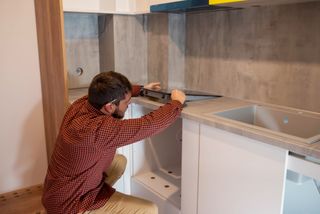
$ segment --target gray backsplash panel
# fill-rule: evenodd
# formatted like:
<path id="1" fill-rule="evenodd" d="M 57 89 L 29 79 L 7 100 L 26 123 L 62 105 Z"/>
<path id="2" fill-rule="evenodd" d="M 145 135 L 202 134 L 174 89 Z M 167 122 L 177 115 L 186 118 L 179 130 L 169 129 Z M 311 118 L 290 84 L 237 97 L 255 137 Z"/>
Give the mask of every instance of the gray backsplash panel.
<path id="1" fill-rule="evenodd" d="M 185 77 L 187 88 L 197 89 L 232 97 L 253 100 L 305 109 L 320 112 L 320 101 L 319 97 L 320 83 L 320 2 L 306 3 L 243 9 L 244 10 L 225 11 L 191 14 L 187 14 L 186 41 L 186 70 Z"/>
<path id="2" fill-rule="evenodd" d="M 66 57 L 68 76 L 68 80 L 69 88 L 80 88 L 89 86 L 91 80 L 96 74 L 100 72 L 99 59 L 99 41 L 98 18 L 98 14 L 74 13 L 64 13 L 65 42 L 66 48 Z M 79 69 L 82 69 L 82 73 L 80 75 Z"/>

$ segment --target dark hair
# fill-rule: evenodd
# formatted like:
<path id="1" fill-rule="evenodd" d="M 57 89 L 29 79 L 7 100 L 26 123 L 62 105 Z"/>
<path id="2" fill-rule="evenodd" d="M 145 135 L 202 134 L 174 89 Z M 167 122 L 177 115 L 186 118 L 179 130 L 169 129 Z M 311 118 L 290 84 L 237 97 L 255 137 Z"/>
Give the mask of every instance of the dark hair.
<path id="1" fill-rule="evenodd" d="M 132 91 L 132 86 L 128 79 L 123 75 L 119 73 L 113 71 L 104 72 L 100 73 L 94 77 L 89 87 L 88 94 L 88 100 L 91 105 L 97 109 L 101 109 L 106 103 L 112 102 L 117 105 L 119 105 L 119 102 L 125 98 L 125 94 Z"/>

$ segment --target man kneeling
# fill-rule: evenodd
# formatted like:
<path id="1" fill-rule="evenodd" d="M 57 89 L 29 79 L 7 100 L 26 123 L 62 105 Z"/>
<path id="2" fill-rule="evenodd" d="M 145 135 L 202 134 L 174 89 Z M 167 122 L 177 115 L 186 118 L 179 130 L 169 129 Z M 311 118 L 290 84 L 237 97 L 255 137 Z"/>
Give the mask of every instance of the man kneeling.
<path id="1" fill-rule="evenodd" d="M 172 90 L 171 101 L 158 109 L 140 118 L 134 119 L 123 119 L 125 112 L 130 104 L 131 96 L 137 96 L 141 90 L 142 86 L 132 86 L 126 77 L 119 73 L 110 71 L 98 74 L 91 82 L 87 95 L 74 102 L 68 109 L 63 119 L 52 156 L 49 165 L 44 185 L 44 191 L 42 199 L 43 204 L 48 214 L 71 214 L 75 213 L 96 214 L 131 214 L 154 214 L 158 213 L 156 205 L 148 201 L 142 199 L 117 192 L 112 186 L 121 176 L 125 170 L 126 160 L 124 156 L 116 155 L 116 149 L 159 133 L 175 121 L 180 115 L 185 98 L 185 94 L 178 90 Z M 144 88 L 155 89 L 160 87 L 159 83 L 150 83 Z"/>

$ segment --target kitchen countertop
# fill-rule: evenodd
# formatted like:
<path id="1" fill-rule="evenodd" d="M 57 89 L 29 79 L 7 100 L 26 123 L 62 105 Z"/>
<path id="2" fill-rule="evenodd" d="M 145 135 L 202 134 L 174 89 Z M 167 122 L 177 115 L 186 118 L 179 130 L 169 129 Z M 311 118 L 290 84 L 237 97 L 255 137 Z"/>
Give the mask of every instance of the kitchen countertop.
<path id="1" fill-rule="evenodd" d="M 220 98 L 198 101 L 188 103 L 182 112 L 182 118 L 193 120 L 206 125 L 214 127 L 236 134 L 260 141 L 269 144 L 286 149 L 294 153 L 305 156 L 309 156 L 320 159 L 320 142 L 318 142 L 311 144 L 303 142 L 298 138 L 284 134 L 271 131 L 258 127 L 235 122 L 213 115 L 214 113 L 243 106 L 247 106 L 251 104 L 258 104 L 271 107 L 293 110 L 294 109 L 275 105 L 264 104 L 257 102 L 247 101 L 225 97 Z M 133 103 L 136 103 L 152 109 L 155 109 L 163 104 L 155 102 L 143 97 L 133 98 Z M 316 115 L 320 117 L 320 113 L 315 113 Z M 311 112 L 303 111 L 307 113 L 314 114 Z"/>
<path id="2" fill-rule="evenodd" d="M 76 89 L 69 89 L 68 94 L 69 102 L 72 103 L 76 100 L 83 96 L 88 94 L 88 88 L 78 88 Z"/>
<path id="3" fill-rule="evenodd" d="M 272 145 L 289 150 L 289 151 L 302 156 L 310 156 L 314 158 L 320 159 L 320 141 L 312 144 L 306 143 L 295 137 L 258 127 L 237 122 L 213 115 L 214 113 L 252 104 L 256 104 L 266 106 L 279 108 L 287 110 L 295 110 L 295 109 L 287 107 L 267 104 L 263 103 L 248 101 L 225 97 L 221 97 L 222 98 L 204 100 L 200 101 L 188 102 L 187 105 L 183 110 L 181 116 L 184 118 L 196 121 L 200 123 L 227 131 L 236 134 L 260 141 Z M 132 100 L 133 103 L 139 104 L 151 109 L 156 109 L 164 104 L 156 102 L 144 97 L 134 97 Z M 79 90 L 69 90 L 69 96 L 70 102 L 71 102 L 87 93 L 86 89 L 81 89 Z M 320 114 L 301 110 L 305 113 L 315 115 L 320 118 Z"/>

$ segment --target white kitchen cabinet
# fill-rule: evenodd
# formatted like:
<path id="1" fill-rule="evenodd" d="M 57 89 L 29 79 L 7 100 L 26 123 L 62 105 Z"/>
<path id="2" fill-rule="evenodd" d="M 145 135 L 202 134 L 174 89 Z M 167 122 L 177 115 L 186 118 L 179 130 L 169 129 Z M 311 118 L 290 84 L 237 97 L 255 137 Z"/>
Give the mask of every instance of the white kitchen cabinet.
<path id="1" fill-rule="evenodd" d="M 159 210 L 159 214 L 179 214 L 181 205 L 181 157 L 182 119 L 179 118 L 168 128 L 156 135 L 136 143 L 132 145 L 132 166 L 131 191 L 132 195 L 133 195 L 150 200 L 157 204 Z M 132 104 L 132 117 L 137 118 L 142 116 L 153 110 L 137 104 Z"/>
<path id="2" fill-rule="evenodd" d="M 117 149 L 117 153 L 125 156 L 127 160 L 127 163 L 125 171 L 121 178 L 115 183 L 113 187 L 118 191 L 127 194 L 131 194 L 131 187 L 132 163 L 132 146 L 131 144 L 119 148 Z M 129 105 L 127 110 L 125 113 L 125 119 L 129 119 L 132 118 L 132 105 Z"/>
<path id="3" fill-rule="evenodd" d="M 303 175 L 313 178 L 317 180 L 320 180 L 320 160 L 310 157 L 301 157 L 297 155 L 292 154 L 288 156 L 288 169 Z"/>
<path id="4" fill-rule="evenodd" d="M 314 158 L 301 156 L 293 154 L 288 155 L 288 167 L 286 185 L 285 189 L 284 210 L 283 214 L 299 214 L 303 213 L 314 214 L 320 214 L 320 160 Z"/>
<path id="5" fill-rule="evenodd" d="M 221 214 L 282 214 L 283 206 L 288 154 L 287 150 L 239 135 L 205 125 L 193 120 L 184 118 L 178 120 L 169 128 L 155 136 L 132 145 L 131 182 L 131 194 L 153 201 L 158 205 L 160 214 L 206 214 L 210 213 Z M 152 110 L 137 104 L 132 104 L 132 117 L 136 118 L 146 114 Z"/>
<path id="6" fill-rule="evenodd" d="M 118 14 L 138 14 L 149 13 L 150 5 L 171 2 L 175 0 L 63 0 L 63 12 L 78 12 L 95 13 Z"/>
<path id="7" fill-rule="evenodd" d="M 183 119 L 182 140 L 183 138 L 182 147 L 182 163 L 181 186 L 181 214 L 197 214 L 198 188 L 198 179 L 199 157 L 199 146 L 200 146 L 199 142 L 200 124 L 194 121 L 186 119 Z"/>
<path id="8" fill-rule="evenodd" d="M 63 11 L 66 12 L 78 12 L 97 13 L 103 13 L 103 11 L 106 13 L 110 13 L 115 12 L 116 8 L 116 1 L 114 0 L 107 1 L 95 0 L 62 0 L 63 4 Z"/>
<path id="9" fill-rule="evenodd" d="M 159 214 L 193 214 L 197 213 L 198 181 L 199 139 L 200 123 L 190 120 L 180 118 L 168 128 L 162 132 L 152 137 L 132 145 L 132 169 L 131 194 L 150 200 L 157 204 L 159 208 Z M 151 111 L 151 110 L 140 105 L 132 104 L 132 114 L 133 118 L 141 117 Z"/>
<path id="10" fill-rule="evenodd" d="M 282 213 L 285 177 L 286 177 L 286 161 L 288 154 L 286 150 L 251 139 L 225 131 L 204 125 L 200 125 L 200 132 L 199 171 L 198 214 L 206 214 L 210 213 L 221 214 L 278 214 Z"/>
<path id="11" fill-rule="evenodd" d="M 147 0 L 63 0 L 63 10 L 66 12 L 80 12 L 95 13 L 118 14 L 128 14 L 143 13 L 149 6 L 149 1 Z"/>

